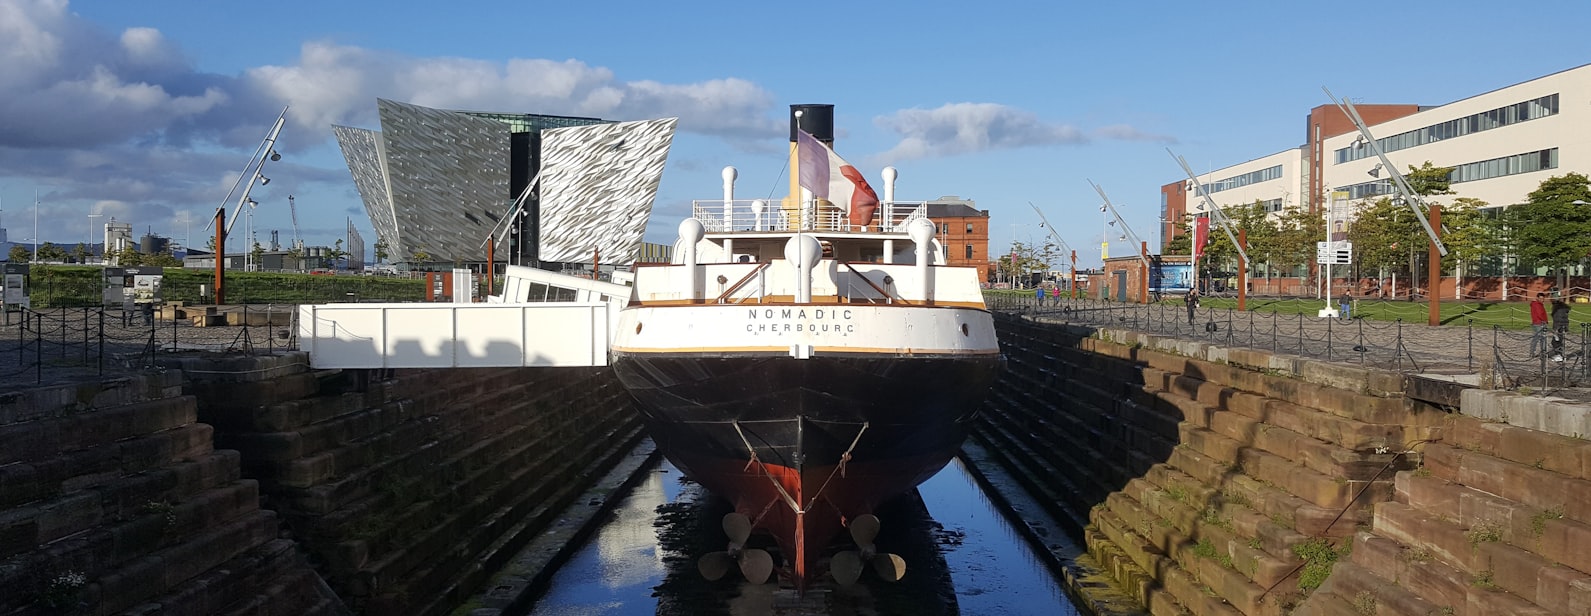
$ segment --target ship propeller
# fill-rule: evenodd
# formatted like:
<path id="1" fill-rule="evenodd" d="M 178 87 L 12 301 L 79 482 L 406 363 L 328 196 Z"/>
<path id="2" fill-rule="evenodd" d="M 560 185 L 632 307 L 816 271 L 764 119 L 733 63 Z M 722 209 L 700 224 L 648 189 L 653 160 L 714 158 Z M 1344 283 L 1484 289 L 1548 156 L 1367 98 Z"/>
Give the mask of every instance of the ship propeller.
<path id="1" fill-rule="evenodd" d="M 881 553 L 875 555 L 872 560 L 873 569 L 880 578 L 890 582 L 897 582 L 904 577 L 906 570 L 906 564 L 903 558 L 896 554 L 890 553 Z"/>
<path id="2" fill-rule="evenodd" d="M 873 570 L 882 579 L 893 582 L 898 581 L 904 576 L 906 568 L 905 561 L 900 556 L 890 553 L 878 553 L 874 541 L 879 533 L 881 525 L 880 520 L 872 514 L 863 514 L 851 520 L 849 526 L 851 537 L 858 547 L 857 551 L 843 551 L 838 553 L 831 559 L 830 568 L 831 574 L 839 584 L 847 586 L 855 583 L 863 572 L 865 562 L 871 562 Z"/>
<path id="3" fill-rule="evenodd" d="M 703 555 L 698 561 L 698 569 L 703 578 L 709 581 L 716 581 L 722 578 L 728 571 L 734 560 L 726 551 L 715 551 Z"/>
<path id="4" fill-rule="evenodd" d="M 739 567 L 746 580 L 753 584 L 764 584 L 771 575 L 774 565 L 771 555 L 766 550 L 751 548 L 742 551 L 739 561 Z"/>
<path id="5" fill-rule="evenodd" d="M 730 542 L 726 550 L 707 553 L 698 560 L 698 571 L 707 581 L 717 581 L 727 574 L 732 565 L 737 565 L 747 580 L 755 584 L 765 583 L 772 573 L 773 563 L 771 555 L 760 549 L 745 549 L 744 546 L 750 535 L 752 524 L 746 516 L 737 512 L 732 512 L 725 515 L 722 520 L 722 527 Z"/>
<path id="6" fill-rule="evenodd" d="M 744 545 L 750 535 L 752 525 L 748 517 L 736 511 L 725 514 L 722 520 L 722 527 L 730 542 L 732 551 L 737 550 Z"/>
<path id="7" fill-rule="evenodd" d="M 857 551 L 843 551 L 834 555 L 830 562 L 830 573 L 841 586 L 849 586 L 857 582 L 863 570 L 863 564 Z"/>

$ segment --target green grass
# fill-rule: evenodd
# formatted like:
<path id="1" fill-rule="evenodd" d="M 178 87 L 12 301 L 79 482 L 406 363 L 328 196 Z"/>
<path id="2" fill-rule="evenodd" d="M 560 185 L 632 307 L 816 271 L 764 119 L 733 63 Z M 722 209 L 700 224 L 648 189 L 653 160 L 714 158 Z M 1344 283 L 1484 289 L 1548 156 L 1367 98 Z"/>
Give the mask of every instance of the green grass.
<path id="1" fill-rule="evenodd" d="M 345 302 L 355 298 L 367 301 L 423 301 L 425 293 L 425 280 L 401 278 L 347 275 L 333 276 L 290 273 L 250 272 L 228 272 L 225 279 L 227 303 L 276 303 L 287 304 Z M 48 308 L 66 306 L 97 306 L 102 302 L 104 284 L 102 268 L 93 266 L 34 265 L 30 270 L 30 295 L 33 308 Z M 203 284 L 213 295 L 213 270 L 165 268 L 162 283 L 162 298 L 167 301 L 200 302 L 199 288 Z"/>

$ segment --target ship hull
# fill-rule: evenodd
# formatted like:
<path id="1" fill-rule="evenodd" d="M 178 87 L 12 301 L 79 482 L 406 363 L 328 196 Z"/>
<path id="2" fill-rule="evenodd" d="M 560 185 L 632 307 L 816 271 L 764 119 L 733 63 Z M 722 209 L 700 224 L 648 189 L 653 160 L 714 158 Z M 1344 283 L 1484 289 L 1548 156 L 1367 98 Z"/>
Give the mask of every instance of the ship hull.
<path id="1" fill-rule="evenodd" d="M 1001 367 L 997 353 L 943 355 L 884 353 L 835 353 L 802 359 L 771 353 L 721 353 L 614 352 L 613 369 L 638 402 L 650 432 L 662 452 L 686 474 L 729 501 L 778 544 L 787 572 L 798 586 L 819 572 L 826 548 L 856 516 L 872 513 L 879 504 L 912 488 L 941 470 L 959 447 L 984 395 Z"/>

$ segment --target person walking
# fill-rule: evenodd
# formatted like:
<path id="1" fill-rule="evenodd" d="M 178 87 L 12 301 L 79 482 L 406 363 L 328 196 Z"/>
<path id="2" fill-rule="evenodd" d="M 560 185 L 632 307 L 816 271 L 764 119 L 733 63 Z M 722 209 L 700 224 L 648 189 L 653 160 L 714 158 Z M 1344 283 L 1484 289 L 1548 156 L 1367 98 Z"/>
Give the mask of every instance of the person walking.
<path id="1" fill-rule="evenodd" d="M 1564 343 L 1569 324 L 1570 308 L 1562 297 L 1558 296 L 1552 300 L 1551 319 L 1553 328 L 1552 349 L 1551 361 L 1558 362 L 1564 361 L 1563 352 Z"/>
<path id="2" fill-rule="evenodd" d="M 1530 357 L 1534 358 L 1547 350 L 1547 344 L 1548 314 L 1544 304 L 1546 294 L 1539 291 L 1529 305 L 1529 309 L 1533 333 L 1530 344 Z"/>
<path id="3" fill-rule="evenodd" d="M 1186 305 L 1188 320 L 1188 325 L 1194 325 L 1195 321 L 1195 314 L 1199 304 L 1199 297 L 1196 289 L 1190 288 L 1188 292 L 1185 294 L 1184 301 Z"/>
<path id="4" fill-rule="evenodd" d="M 1339 300 L 1340 306 L 1340 320 L 1347 321 L 1351 319 L 1350 315 L 1353 298 L 1350 290 L 1345 290 Z"/>

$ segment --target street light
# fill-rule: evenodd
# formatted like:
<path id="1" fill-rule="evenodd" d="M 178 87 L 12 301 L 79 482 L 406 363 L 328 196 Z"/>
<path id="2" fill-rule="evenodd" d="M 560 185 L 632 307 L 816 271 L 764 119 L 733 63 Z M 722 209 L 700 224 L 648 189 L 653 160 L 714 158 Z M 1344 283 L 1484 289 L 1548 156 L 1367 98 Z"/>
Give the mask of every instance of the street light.
<path id="1" fill-rule="evenodd" d="M 91 213 L 87 215 L 88 221 L 88 230 L 87 241 L 85 241 L 84 248 L 85 252 L 84 256 L 85 264 L 87 260 L 87 256 L 92 240 L 94 225 L 94 219 L 105 216 L 102 214 L 97 214 Z"/>

